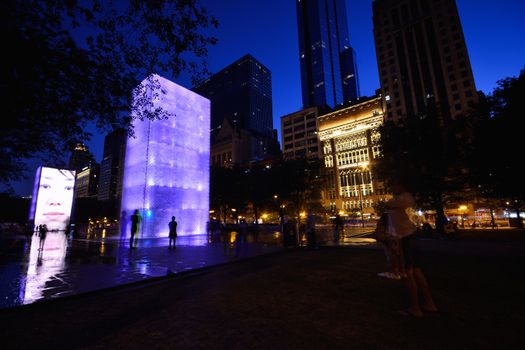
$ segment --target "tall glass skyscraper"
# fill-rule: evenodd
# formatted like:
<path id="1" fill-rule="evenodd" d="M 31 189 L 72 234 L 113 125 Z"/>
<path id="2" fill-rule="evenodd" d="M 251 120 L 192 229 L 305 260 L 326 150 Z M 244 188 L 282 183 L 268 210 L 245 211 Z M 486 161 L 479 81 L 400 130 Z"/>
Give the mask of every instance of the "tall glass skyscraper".
<path id="1" fill-rule="evenodd" d="M 359 96 L 359 88 L 355 53 L 350 45 L 348 31 L 345 0 L 296 0 L 299 38 L 302 91 L 303 103 L 304 107 L 323 106 L 334 108 L 339 105 L 353 101 Z"/>

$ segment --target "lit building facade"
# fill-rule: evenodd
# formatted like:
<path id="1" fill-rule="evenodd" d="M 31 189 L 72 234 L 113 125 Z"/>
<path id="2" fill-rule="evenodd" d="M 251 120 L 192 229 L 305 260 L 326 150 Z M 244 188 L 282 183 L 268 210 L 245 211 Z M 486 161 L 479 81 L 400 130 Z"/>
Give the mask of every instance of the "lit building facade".
<path id="1" fill-rule="evenodd" d="M 381 97 L 375 97 L 348 107 L 319 117 L 319 138 L 321 143 L 327 179 L 323 195 L 323 206 L 333 211 L 361 212 L 364 219 L 369 218 L 375 213 L 374 205 L 381 201 L 389 198 L 381 183 L 375 180 L 373 172 L 374 160 L 380 156 L 380 147 L 374 143 L 380 138 L 376 128 L 382 124 L 384 115 L 382 105 Z"/>
<path id="2" fill-rule="evenodd" d="M 98 192 L 100 165 L 93 163 L 79 171 L 76 175 L 74 195 L 75 198 L 96 197 Z"/>
<path id="3" fill-rule="evenodd" d="M 99 184 L 98 193 L 98 200 L 104 201 L 116 199 L 120 198 L 122 187 L 123 166 L 127 136 L 126 130 L 118 129 L 106 135 L 104 144 L 103 159 L 100 166 Z"/>
<path id="4" fill-rule="evenodd" d="M 381 93 L 384 99 L 386 121 L 395 121 L 407 117 L 425 114 L 435 110 L 437 116 L 443 124 L 459 115 L 468 113 L 477 101 L 477 95 L 466 45 L 455 0 L 423 0 L 419 1 L 409 0 L 374 0 L 373 5 L 373 18 L 377 60 L 381 87 Z"/>
<path id="5" fill-rule="evenodd" d="M 321 158 L 321 153 L 320 144 L 318 136 L 319 127 L 318 122 L 319 111 L 317 107 L 311 107 L 281 117 L 281 136 L 283 147 L 283 159 L 288 160 L 303 158 Z"/>
<path id="6" fill-rule="evenodd" d="M 353 102 L 359 97 L 359 88 L 355 52 L 350 45 L 345 0 L 296 0 L 298 27 L 303 106 L 306 108 L 315 106 L 332 108 Z"/>
<path id="7" fill-rule="evenodd" d="M 168 117 L 152 121 L 148 119 L 142 120 L 137 118 L 133 119 L 134 137 L 128 137 L 126 148 L 121 209 L 128 219 L 137 209 L 142 217 L 138 237 L 168 237 L 168 225 L 173 215 L 177 218 L 179 235 L 205 234 L 209 215 L 210 135 L 210 104 L 209 100 L 158 75 L 152 75 L 141 83 L 139 90 L 146 91 L 145 96 L 151 96 L 151 105 L 137 106 L 133 113 L 133 117 L 142 111 L 137 108 L 156 108 L 168 113 Z"/>

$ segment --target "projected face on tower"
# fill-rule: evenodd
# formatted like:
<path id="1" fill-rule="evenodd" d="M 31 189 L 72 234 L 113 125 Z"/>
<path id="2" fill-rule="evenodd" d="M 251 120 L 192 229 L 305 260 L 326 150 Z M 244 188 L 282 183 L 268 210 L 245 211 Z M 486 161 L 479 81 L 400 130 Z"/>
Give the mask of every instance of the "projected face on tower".
<path id="1" fill-rule="evenodd" d="M 70 219 L 73 199 L 75 179 L 75 171 L 43 167 L 41 168 L 40 179 L 36 184 L 38 190 L 35 217 L 35 226 L 46 224 L 49 231 L 62 231 L 66 229 Z"/>

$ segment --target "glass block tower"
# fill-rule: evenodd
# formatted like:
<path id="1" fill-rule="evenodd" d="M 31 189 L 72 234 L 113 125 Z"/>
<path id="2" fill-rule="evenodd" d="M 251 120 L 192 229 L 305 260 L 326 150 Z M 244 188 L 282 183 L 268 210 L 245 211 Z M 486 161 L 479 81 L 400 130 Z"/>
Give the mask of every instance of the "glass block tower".
<path id="1" fill-rule="evenodd" d="M 201 234 L 205 232 L 209 213 L 210 106 L 209 100 L 158 75 L 153 75 L 142 82 L 138 89 L 150 89 L 151 103 L 139 103 L 134 113 L 135 118 L 139 112 L 138 108 L 150 108 L 167 112 L 169 117 L 152 121 L 148 119 L 142 120 L 136 117 L 133 122 L 135 136 L 128 138 L 126 149 L 121 210 L 122 224 L 129 224 L 129 218 L 137 208 L 142 216 L 138 237 L 168 237 L 168 223 L 173 215 L 177 218 L 179 235 Z"/>

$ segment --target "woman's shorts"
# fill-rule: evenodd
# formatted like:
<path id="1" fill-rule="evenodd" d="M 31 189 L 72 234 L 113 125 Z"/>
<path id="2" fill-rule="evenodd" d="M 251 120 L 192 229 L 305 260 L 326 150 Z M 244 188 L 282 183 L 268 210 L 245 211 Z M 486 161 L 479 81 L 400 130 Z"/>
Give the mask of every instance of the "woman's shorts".
<path id="1" fill-rule="evenodd" d="M 418 250 L 417 252 L 415 235 L 409 235 L 401 239 L 401 249 L 403 254 L 404 264 L 405 268 L 415 267 L 419 267 Z"/>

